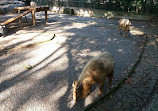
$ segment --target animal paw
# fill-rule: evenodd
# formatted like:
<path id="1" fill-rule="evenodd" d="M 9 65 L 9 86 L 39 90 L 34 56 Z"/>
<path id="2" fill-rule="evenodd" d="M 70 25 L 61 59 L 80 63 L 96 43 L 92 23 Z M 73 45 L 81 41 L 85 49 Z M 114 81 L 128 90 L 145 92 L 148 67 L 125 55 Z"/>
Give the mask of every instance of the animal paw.
<path id="1" fill-rule="evenodd" d="M 98 96 L 100 96 L 102 93 L 103 92 L 99 90 L 98 92 Z"/>

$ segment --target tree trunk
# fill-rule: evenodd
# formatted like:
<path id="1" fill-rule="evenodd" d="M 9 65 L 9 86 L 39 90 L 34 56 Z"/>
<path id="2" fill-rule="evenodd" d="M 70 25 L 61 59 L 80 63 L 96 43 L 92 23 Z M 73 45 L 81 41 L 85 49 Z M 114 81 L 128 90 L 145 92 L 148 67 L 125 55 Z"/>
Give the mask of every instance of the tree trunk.
<path id="1" fill-rule="evenodd" d="M 141 0 L 142 7 L 141 8 L 141 12 L 144 13 L 145 11 L 144 0 Z"/>
<path id="2" fill-rule="evenodd" d="M 152 11 L 153 4 L 153 0 L 150 0 L 150 8 L 149 13 L 153 12 Z"/>
<path id="3" fill-rule="evenodd" d="M 144 12 L 142 13 L 146 13 L 146 0 L 144 2 Z"/>

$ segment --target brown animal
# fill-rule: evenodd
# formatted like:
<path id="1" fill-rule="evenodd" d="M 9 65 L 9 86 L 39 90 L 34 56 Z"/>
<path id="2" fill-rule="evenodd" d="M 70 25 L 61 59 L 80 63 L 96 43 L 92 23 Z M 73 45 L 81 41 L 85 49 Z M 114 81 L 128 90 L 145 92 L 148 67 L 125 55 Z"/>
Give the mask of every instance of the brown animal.
<path id="1" fill-rule="evenodd" d="M 36 7 L 36 2 L 32 1 L 30 2 L 30 6 L 35 7 Z"/>
<path id="2" fill-rule="evenodd" d="M 79 98 L 86 98 L 91 91 L 91 86 L 96 83 L 99 84 L 99 91 L 98 93 L 99 95 L 102 94 L 104 83 L 105 85 L 106 77 L 108 77 L 108 86 L 109 90 L 111 88 L 111 84 L 113 76 L 114 68 L 114 62 L 113 58 L 111 54 L 107 52 L 105 52 L 90 60 L 86 65 L 82 71 L 82 72 L 79 77 L 77 81 L 73 81 L 73 85 L 72 83 L 73 89 L 73 98 L 75 101 Z"/>
<path id="3" fill-rule="evenodd" d="M 122 29 L 123 31 L 123 36 L 126 36 L 126 32 L 128 37 L 128 32 L 130 28 L 131 22 L 127 19 L 122 19 L 120 20 L 119 21 L 119 28 L 118 32 L 119 30 L 119 34 Z"/>

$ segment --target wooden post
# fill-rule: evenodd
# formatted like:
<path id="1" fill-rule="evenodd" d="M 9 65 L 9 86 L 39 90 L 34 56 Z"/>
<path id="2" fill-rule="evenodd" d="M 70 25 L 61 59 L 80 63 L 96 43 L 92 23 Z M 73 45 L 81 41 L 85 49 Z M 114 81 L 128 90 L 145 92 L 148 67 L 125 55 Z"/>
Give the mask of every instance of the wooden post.
<path id="1" fill-rule="evenodd" d="M 20 26 L 21 24 L 21 18 L 20 16 L 19 20 Z M 18 10 L 18 14 L 20 15 L 20 10 Z"/>
<path id="2" fill-rule="evenodd" d="M 34 27 L 36 23 L 35 16 L 35 9 L 32 9 L 32 17 L 33 25 Z"/>
<path id="3" fill-rule="evenodd" d="M 48 23 L 47 20 L 47 10 L 45 10 L 45 23 L 47 24 Z"/>

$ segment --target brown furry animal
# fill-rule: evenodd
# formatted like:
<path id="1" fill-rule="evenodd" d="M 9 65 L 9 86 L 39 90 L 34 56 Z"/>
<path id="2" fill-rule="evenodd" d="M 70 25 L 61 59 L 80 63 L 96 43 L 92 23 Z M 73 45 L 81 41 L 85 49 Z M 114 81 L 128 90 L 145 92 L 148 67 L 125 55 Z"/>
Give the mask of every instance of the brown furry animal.
<path id="1" fill-rule="evenodd" d="M 32 1 L 30 2 L 30 6 L 35 7 L 36 7 L 36 2 Z"/>
<path id="2" fill-rule="evenodd" d="M 72 83 L 73 89 L 73 98 L 75 101 L 79 98 L 86 98 L 91 91 L 91 86 L 96 83 L 100 84 L 99 85 L 99 91 L 98 93 L 99 95 L 102 94 L 104 83 L 105 85 L 106 77 L 108 77 L 108 83 L 109 81 L 108 88 L 111 88 L 111 82 L 113 77 L 114 67 L 114 62 L 113 58 L 111 54 L 107 52 L 105 52 L 90 60 L 86 65 L 82 71 L 82 72 L 79 77 L 77 81 L 73 81 L 73 85 Z"/>
<path id="3" fill-rule="evenodd" d="M 120 34 L 120 31 L 122 28 L 123 32 L 123 36 L 126 36 L 126 32 L 128 37 L 128 32 L 130 28 L 131 22 L 127 19 L 122 19 L 120 20 L 119 21 L 119 30 L 118 30 Z"/>

